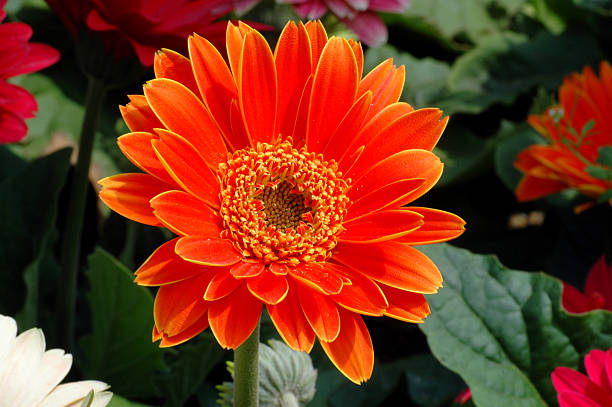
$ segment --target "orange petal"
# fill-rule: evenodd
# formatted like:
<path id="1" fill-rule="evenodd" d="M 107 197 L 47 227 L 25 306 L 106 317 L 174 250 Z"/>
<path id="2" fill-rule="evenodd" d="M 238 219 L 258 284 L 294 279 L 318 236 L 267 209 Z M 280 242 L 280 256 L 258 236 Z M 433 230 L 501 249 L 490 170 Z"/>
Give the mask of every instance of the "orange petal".
<path id="1" fill-rule="evenodd" d="M 199 92 L 206 106 L 211 113 L 229 144 L 235 149 L 245 148 L 247 144 L 242 144 L 240 139 L 236 139 L 233 135 L 230 118 L 230 106 L 233 99 L 237 99 L 237 88 L 230 71 L 218 50 L 207 40 L 194 33 L 188 40 L 189 53 Z"/>
<path id="2" fill-rule="evenodd" d="M 164 225 L 177 234 L 185 236 L 190 235 L 200 236 L 212 238 L 219 238 L 222 228 L 221 220 L 211 208 L 198 199 L 187 193 L 182 191 L 168 191 L 153 198 L 150 203 L 155 215 Z"/>
<path id="3" fill-rule="evenodd" d="M 252 30 L 246 24 L 240 24 L 237 26 L 231 22 L 228 22 L 226 33 L 226 46 L 229 64 L 235 78 L 238 78 L 239 67 L 245 35 Z"/>
<path id="4" fill-rule="evenodd" d="M 389 305 L 385 312 L 385 315 L 397 319 L 408 322 L 418 323 L 422 322 L 430 313 L 430 309 L 426 301 L 425 297 L 421 294 L 411 292 L 397 289 L 389 286 L 381 285 L 380 287 L 388 301 Z"/>
<path id="5" fill-rule="evenodd" d="M 334 37 L 328 41 L 324 48 L 314 75 L 312 93 L 310 102 L 307 126 L 306 143 L 309 151 L 321 152 L 338 126 L 353 104 L 358 84 L 358 72 L 354 54 L 349 44 L 344 38 Z"/>
<path id="6" fill-rule="evenodd" d="M 184 259 L 191 262 L 204 265 L 215 266 L 226 266 L 235 264 L 243 258 L 235 249 L 229 240 L 219 239 L 215 239 L 187 236 L 189 237 L 183 237 L 178 241 L 175 249 L 177 254 Z"/>
<path id="7" fill-rule="evenodd" d="M 352 39 L 349 39 L 348 41 L 354 53 L 358 68 L 358 78 L 361 78 L 363 73 L 363 62 L 364 64 L 363 50 L 360 42 Z"/>
<path id="8" fill-rule="evenodd" d="M 216 269 L 188 262 L 180 258 L 175 252 L 175 245 L 179 238 L 175 238 L 165 243 L 155 250 L 152 254 L 135 272 L 136 277 L 134 281 L 140 285 L 147 286 L 156 286 L 169 284 L 185 280 Z"/>
<path id="9" fill-rule="evenodd" d="M 306 82 L 311 74 L 311 52 L 309 38 L 304 26 L 301 22 L 297 25 L 291 20 L 283 30 L 278 40 L 274 54 L 278 83 L 277 124 L 275 134 L 280 134 L 286 138 L 292 135 L 298 108 Z"/>
<path id="10" fill-rule="evenodd" d="M 163 127 L 163 125 L 152 110 L 143 95 L 129 95 L 130 102 L 125 106 L 119 106 L 122 117 L 131 131 L 136 132 L 144 131 L 145 132 L 153 132 L 153 129 Z"/>
<path id="11" fill-rule="evenodd" d="M 369 89 L 368 90 L 373 92 L 372 105 L 370 110 L 367 115 L 366 120 L 368 120 L 384 108 L 392 104 L 397 103 L 403 90 L 405 77 L 405 68 L 403 65 L 398 68 L 393 68 L 385 80 L 381 83 L 379 88 Z"/>
<path id="12" fill-rule="evenodd" d="M 242 117 L 242 114 L 239 107 L 236 99 L 231 100 L 230 113 L 230 120 L 233 137 L 236 145 L 241 146 L 250 146 L 250 142 L 248 136 Z"/>
<path id="13" fill-rule="evenodd" d="M 324 265 L 317 263 L 300 263 L 298 266 L 289 268 L 289 274 L 293 277 L 324 294 L 338 294 L 342 287 L 342 280 L 333 270 L 325 268 Z"/>
<path id="14" fill-rule="evenodd" d="M 559 192 L 568 187 L 565 183 L 554 180 L 540 178 L 528 175 L 525 175 L 521 180 L 516 188 L 515 193 L 519 202 L 523 202 L 541 198 L 548 195 Z"/>
<path id="15" fill-rule="evenodd" d="M 396 181 L 377 189 L 372 190 L 371 192 L 356 200 L 352 204 L 348 209 L 347 215 L 345 217 L 345 222 L 387 207 L 397 207 L 402 206 L 397 202 L 404 202 L 406 197 L 410 197 L 414 192 L 421 188 L 426 180 L 419 178 L 407 179 Z"/>
<path id="16" fill-rule="evenodd" d="M 323 150 L 323 155 L 327 160 L 334 159 L 339 162 L 347 151 L 349 146 L 353 143 L 355 137 L 364 122 L 365 116 L 369 109 L 371 104 L 371 92 L 367 92 L 358 99 L 347 113 L 330 138 L 326 146 Z"/>
<path id="17" fill-rule="evenodd" d="M 339 294 L 330 296 L 335 302 L 348 310 L 362 314 L 374 316 L 381 316 L 387 308 L 388 304 L 382 291 L 378 285 L 370 279 L 361 274 L 342 266 L 338 266 L 339 271 L 351 281 L 351 285 L 345 284 Z"/>
<path id="18" fill-rule="evenodd" d="M 443 165 L 438 157 L 434 154 L 426 150 L 406 150 L 395 154 L 379 162 L 373 166 L 361 177 L 353 178 L 353 183 L 351 188 L 348 192 L 348 196 L 355 201 L 363 197 L 367 194 L 382 187 L 404 179 L 423 179 L 426 181 L 419 188 L 403 199 L 401 204 L 407 203 L 409 198 L 413 200 L 419 197 L 429 190 L 438 180 L 442 173 Z"/>
<path id="19" fill-rule="evenodd" d="M 339 235 L 339 241 L 358 243 L 374 243 L 399 238 L 414 231 L 423 225 L 423 216 L 418 213 L 401 209 L 396 210 L 385 210 L 369 214 L 356 220 L 348 222 L 344 222 L 343 225 L 346 229 L 343 233 Z"/>
<path id="20" fill-rule="evenodd" d="M 395 70 L 392 58 L 389 58 L 384 61 L 380 63 L 365 76 L 360 82 L 358 92 L 359 97 L 364 94 L 368 91 L 374 93 L 379 91 L 387 78 L 392 75 Z"/>
<path id="21" fill-rule="evenodd" d="M 329 342 L 333 341 L 337 338 L 340 331 L 340 317 L 337 306 L 327 295 L 323 295 L 309 287 L 298 284 L 293 285 L 297 290 L 300 305 L 307 320 L 317 336 L 320 340 Z"/>
<path id="22" fill-rule="evenodd" d="M 305 26 L 307 32 L 309 37 L 311 49 L 312 61 L 312 72 L 314 73 L 318 64 L 319 59 L 322 52 L 328 40 L 326 32 L 321 22 L 317 20 L 318 21 L 308 21 Z"/>
<path id="23" fill-rule="evenodd" d="M 211 168 L 216 169 L 218 164 L 227 160 L 227 150 L 216 124 L 201 100 L 191 91 L 180 83 L 167 79 L 155 79 L 150 81 L 143 87 L 145 96 L 152 109 L 167 129 L 182 136 L 192 144 Z"/>
<path id="24" fill-rule="evenodd" d="M 242 284 L 242 286 L 226 297 L 218 301 L 212 303 L 208 313 L 210 326 L 215 336 L 222 347 L 234 349 L 243 343 L 251 334 L 255 328 L 260 318 L 262 307 L 262 302 L 254 297 L 246 288 L 246 284 Z"/>
<path id="25" fill-rule="evenodd" d="M 442 284 L 442 277 L 438 269 L 432 261 L 422 253 L 406 244 L 391 241 L 381 243 L 365 245 L 341 242 L 335 248 L 333 258 L 343 264 L 381 283 L 397 288 L 419 293 L 436 293 Z"/>
<path id="26" fill-rule="evenodd" d="M 274 58 L 268 44 L 263 36 L 258 32 L 254 30 L 245 35 L 242 55 L 240 61 L 240 72 L 238 83 L 239 104 L 252 146 L 256 146 L 258 142 L 271 143 L 276 136 L 274 133 L 277 101 L 277 82 Z"/>
<path id="27" fill-rule="evenodd" d="M 419 149 L 431 151 L 437 142 L 446 126 L 449 117 L 439 120 L 442 113 L 439 109 L 431 109 L 422 109 L 412 112 L 401 117 L 378 131 L 366 146 L 363 154 L 357 164 L 353 169 L 352 176 L 356 177 L 378 162 L 399 152 L 410 149 Z"/>
<path id="28" fill-rule="evenodd" d="M 173 336 L 169 336 L 165 334 L 161 334 L 161 341 L 159 346 L 162 348 L 174 346 L 182 343 L 194 337 L 203 331 L 208 328 L 209 324 L 207 311 L 203 315 L 190 326 L 181 332 Z"/>
<path id="29" fill-rule="evenodd" d="M 284 300 L 275 305 L 266 305 L 270 317 L 277 330 L 282 338 L 288 346 L 297 351 L 301 351 L 310 352 L 314 343 L 315 338 L 315 334 L 305 317 L 299 304 L 296 291 L 293 285 Z"/>
<path id="30" fill-rule="evenodd" d="M 203 201 L 215 208 L 219 208 L 219 184 L 216 177 L 196 150 L 187 140 L 178 135 L 165 130 L 157 129 L 160 139 L 156 139 L 152 140 L 152 146 L 164 168 L 180 186 Z"/>
<path id="31" fill-rule="evenodd" d="M 461 235 L 465 230 L 465 221 L 456 215 L 451 213 L 439 210 L 421 207 L 407 207 L 406 210 L 418 213 L 423 216 L 423 225 L 416 230 L 398 239 L 397 241 L 411 244 L 412 245 L 421 245 L 444 242 L 455 238 Z"/>
<path id="32" fill-rule="evenodd" d="M 260 275 L 265 269 L 265 264 L 259 262 L 255 263 L 243 262 L 239 262 L 230 269 L 230 273 L 237 279 L 254 277 Z"/>
<path id="33" fill-rule="evenodd" d="M 137 173 L 128 173 L 111 176 L 103 179 L 97 182 L 102 186 L 99 196 L 102 201 L 113 210 L 123 216 L 135 221 L 149 225 L 156 226 L 161 225 L 158 219 L 154 216 L 153 211 L 149 203 L 151 198 L 174 187 L 162 182 L 150 175 Z"/>
<path id="34" fill-rule="evenodd" d="M 308 116 L 308 110 L 310 103 L 313 77 L 311 74 L 307 80 L 302 93 L 296 115 L 292 136 L 294 146 L 300 147 L 304 145 L 306 137 L 306 133 Z"/>
<path id="35" fill-rule="evenodd" d="M 176 184 L 167 172 L 157 157 L 152 147 L 151 142 L 156 136 L 147 132 L 133 132 L 120 136 L 117 140 L 117 144 L 126 157 L 133 163 L 141 169 L 162 181 L 171 185 Z"/>
<path id="36" fill-rule="evenodd" d="M 267 271 L 254 278 L 249 278 L 246 282 L 249 291 L 257 298 L 267 304 L 273 305 L 283 301 L 287 294 L 289 289 L 289 285 L 286 276 L 278 275 Z"/>
<path id="37" fill-rule="evenodd" d="M 241 285 L 241 281 L 233 277 L 228 270 L 224 270 L 215 274 L 207 287 L 203 298 L 208 301 L 215 301 L 225 297 L 233 292 Z"/>
<path id="38" fill-rule="evenodd" d="M 366 326 L 361 317 L 351 312 L 340 308 L 341 328 L 340 333 L 335 341 L 331 342 L 327 342 L 321 341 L 321 346 L 332 362 L 342 373 L 354 383 L 359 384 L 366 381 L 371 377 L 374 361 L 374 356 L 371 338 Z"/>
<path id="39" fill-rule="evenodd" d="M 185 86 L 195 94 L 198 94 L 198 89 L 195 80 L 190 61 L 182 55 L 174 51 L 167 49 L 162 49 L 155 52 L 154 63 L 154 71 L 156 78 L 164 78 L 173 80 L 180 83 Z"/>
<path id="40" fill-rule="evenodd" d="M 289 267 L 284 264 L 275 263 L 271 263 L 268 267 L 269 271 L 270 271 L 275 274 L 280 275 L 285 275 L 288 273 Z"/>
<path id="41" fill-rule="evenodd" d="M 188 328 L 205 314 L 209 307 L 209 303 L 203 299 L 203 293 L 207 284 L 210 279 L 210 272 L 200 276 L 172 284 L 161 286 L 158 291 L 155 299 L 154 308 L 154 314 L 155 324 L 159 333 L 163 335 L 172 336 L 179 334 Z"/>

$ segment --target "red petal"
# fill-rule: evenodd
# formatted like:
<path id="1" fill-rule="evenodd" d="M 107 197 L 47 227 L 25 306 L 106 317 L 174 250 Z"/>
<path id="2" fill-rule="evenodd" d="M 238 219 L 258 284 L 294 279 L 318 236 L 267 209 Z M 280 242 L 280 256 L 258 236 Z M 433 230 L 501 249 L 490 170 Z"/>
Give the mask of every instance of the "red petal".
<path id="1" fill-rule="evenodd" d="M 354 54 L 349 44 L 344 38 L 334 37 L 328 41 L 320 57 L 313 81 L 312 95 L 310 101 L 306 140 L 308 151 L 321 152 L 338 126 L 353 104 L 358 84 L 358 72 Z"/>
<path id="2" fill-rule="evenodd" d="M 575 392 L 563 392 L 558 395 L 558 400 L 560 407 L 602 407 L 603 405 L 582 394 Z"/>
<path id="3" fill-rule="evenodd" d="M 374 361 L 374 356 L 372 344 L 370 336 L 366 326 L 361 317 L 351 312 L 340 308 L 341 329 L 337 339 L 333 342 L 327 342 L 321 341 L 321 346 L 332 362 L 342 373 L 354 383 L 359 384 L 366 381 L 371 377 Z"/>
<path id="4" fill-rule="evenodd" d="M 374 190 L 360 198 L 352 202 L 345 217 L 345 221 L 349 221 L 375 211 L 390 207 L 400 207 L 405 202 L 407 197 L 409 197 L 425 183 L 424 179 L 414 178 L 416 179 L 406 179 L 393 182 L 381 188 Z"/>
<path id="5" fill-rule="evenodd" d="M 599 257 L 599 259 L 591 269 L 587 277 L 585 284 L 585 294 L 590 297 L 595 297 L 598 295 L 602 297 L 604 301 L 603 307 L 608 310 L 612 310 L 612 266 L 607 264 L 605 256 Z"/>
<path id="6" fill-rule="evenodd" d="M 277 101 L 277 82 L 273 55 L 264 37 L 258 32 L 254 30 L 245 35 L 240 67 L 240 72 L 238 83 L 239 104 L 252 146 L 256 146 L 258 142 L 270 143 L 277 137 L 274 133 Z"/>
<path id="7" fill-rule="evenodd" d="M 416 230 L 398 239 L 398 241 L 415 245 L 421 245 L 444 242 L 455 238 L 461 235 L 465 230 L 465 221 L 459 217 L 451 213 L 435 209 L 420 207 L 407 207 L 404 209 L 418 213 L 423 216 L 423 225 Z"/>
<path id="8" fill-rule="evenodd" d="M 397 288 L 419 293 L 436 293 L 442 284 L 442 277 L 437 267 L 429 258 L 417 250 L 405 244 L 391 241 L 375 244 L 365 245 L 341 242 L 335 248 L 333 258 L 345 265 L 381 283 Z"/>
<path id="9" fill-rule="evenodd" d="M 271 319 L 280 335 L 288 346 L 297 351 L 301 351 L 310 352 L 314 343 L 315 338 L 315 334 L 305 317 L 299 304 L 297 298 L 297 294 L 292 286 L 284 300 L 276 305 L 268 305 L 266 306 Z"/>
<path id="10" fill-rule="evenodd" d="M 200 276 L 172 284 L 161 286 L 158 291 L 155 299 L 154 310 L 155 324 L 159 333 L 163 335 L 172 336 L 179 334 L 188 328 L 192 325 L 205 314 L 209 307 L 209 303 L 203 299 L 203 293 L 207 284 L 210 279 L 210 273 Z"/>
<path id="11" fill-rule="evenodd" d="M 150 203 L 155 215 L 163 224 L 174 232 L 180 235 L 192 235 L 213 238 L 219 238 L 222 227 L 221 220 L 213 210 L 196 198 L 189 194 L 182 191 L 168 191 L 153 198 Z"/>
<path id="12" fill-rule="evenodd" d="M 255 328 L 259 320 L 262 308 L 262 302 L 251 295 L 244 283 L 243 285 L 228 296 L 211 304 L 208 315 L 211 328 L 215 336 L 222 347 L 234 349 L 241 345 L 251 334 Z"/>
<path id="13" fill-rule="evenodd" d="M 136 277 L 134 281 L 140 285 L 147 286 L 156 286 L 169 284 L 188 279 L 194 277 L 212 270 L 217 271 L 218 269 L 200 265 L 188 262 L 180 258 L 175 252 L 175 245 L 179 238 L 176 238 L 165 243 L 158 248 L 153 253 L 135 272 Z"/>
<path id="14" fill-rule="evenodd" d="M 242 278 L 248 278 L 257 276 L 261 274 L 265 269 L 265 264 L 257 262 L 257 263 L 240 262 L 233 266 L 230 270 L 231 274 L 237 279 Z"/>
<path id="15" fill-rule="evenodd" d="M 384 285 L 379 286 L 382 290 L 389 304 L 389 305 L 384 314 L 393 318 L 408 322 L 418 323 L 422 322 L 430 313 L 430 309 L 425 298 L 422 294 L 415 293 L 398 289 Z"/>
<path id="16" fill-rule="evenodd" d="M 255 297 L 267 304 L 273 305 L 283 301 L 287 294 L 289 289 L 289 285 L 286 277 L 281 275 L 277 275 L 271 272 L 266 271 L 258 276 L 248 279 L 246 283 L 249 290 Z"/>
<path id="17" fill-rule="evenodd" d="M 604 352 L 604 351 L 595 349 L 585 356 L 584 360 L 584 364 L 589 378 L 598 385 L 605 390 L 608 394 L 612 394 L 612 376 L 610 376 L 610 372 L 612 360 L 612 352 L 608 351 Z"/>
<path id="18" fill-rule="evenodd" d="M 164 126 L 149 106 L 148 103 L 143 95 L 129 95 L 130 102 L 125 106 L 119 106 L 122 117 L 131 131 L 136 132 L 142 131 L 152 133 L 154 128 L 160 128 Z"/>
<path id="19" fill-rule="evenodd" d="M 287 137 L 292 135 L 299 105 L 305 85 L 311 74 L 311 56 L 310 43 L 304 25 L 300 22 L 298 26 L 291 20 L 283 30 L 277 43 L 274 55 L 278 81 L 277 128 L 275 133 Z"/>
<path id="20" fill-rule="evenodd" d="M 184 259 L 191 262 L 205 265 L 216 266 L 226 266 L 235 264 L 241 260 L 242 256 L 237 252 L 232 244 L 229 240 L 204 238 L 193 236 L 188 237 L 183 237 L 178 241 L 175 249 L 177 254 Z"/>
<path id="21" fill-rule="evenodd" d="M 241 281 L 233 277 L 228 270 L 223 270 L 223 271 L 216 273 L 208 285 L 205 292 L 204 297 L 207 301 L 215 301 L 225 297 L 233 292 L 241 285 Z"/>
<path id="22" fill-rule="evenodd" d="M 361 274 L 342 266 L 338 266 L 342 273 L 350 280 L 351 284 L 345 284 L 339 294 L 330 297 L 340 305 L 349 310 L 357 313 L 374 316 L 381 316 L 387 308 L 388 304 L 383 293 L 378 285 L 370 279 Z"/>
<path id="23" fill-rule="evenodd" d="M 369 243 L 375 243 L 399 238 L 414 231 L 423 225 L 423 216 L 418 213 L 403 209 L 385 210 L 369 214 L 356 220 L 343 223 L 343 225 L 346 229 L 343 233 L 339 235 L 339 241 L 358 243 L 364 244 Z"/>
<path id="24" fill-rule="evenodd" d="M 593 309 L 588 298 L 576 288 L 564 282 L 563 281 L 562 304 L 563 308 L 568 312 L 573 313 L 581 313 L 589 311 Z"/>
<path id="25" fill-rule="evenodd" d="M 318 64 L 319 59 L 324 47 L 328 41 L 326 32 L 321 22 L 319 21 L 308 21 L 305 26 L 307 32 L 309 37 L 311 49 L 312 61 L 312 72 L 314 73 Z"/>
<path id="26" fill-rule="evenodd" d="M 192 92 L 197 95 L 198 91 L 190 61 L 182 55 L 174 51 L 167 49 L 160 49 L 155 54 L 153 66 L 156 78 L 164 78 L 173 80 L 187 87 Z"/>
<path id="27" fill-rule="evenodd" d="M 148 102 L 152 109 L 167 129 L 183 137 L 190 142 L 201 155 L 211 168 L 216 169 L 218 164 L 227 160 L 227 150 L 220 133 L 212 117 L 200 99 L 192 92 L 180 83 L 167 79 L 155 79 L 148 82 L 143 89 Z"/>
<path id="28" fill-rule="evenodd" d="M 219 208 L 219 185 L 218 180 L 194 147 L 185 139 L 178 135 L 165 130 L 157 129 L 160 139 L 152 140 L 153 149 L 166 170 L 177 183 L 188 192 L 215 208 Z"/>
<path id="29" fill-rule="evenodd" d="M 342 287 L 342 279 L 332 270 L 327 268 L 323 265 L 318 263 L 302 263 L 297 266 L 288 269 L 290 275 L 309 286 L 318 290 L 324 294 L 338 294 Z"/>
<path id="30" fill-rule="evenodd" d="M 519 183 L 515 191 L 516 196 L 519 202 L 523 202 L 538 199 L 565 189 L 569 186 L 562 182 L 550 179 L 545 179 L 527 175 L 525 175 Z"/>
<path id="31" fill-rule="evenodd" d="M 158 138 L 149 132 L 134 132 L 120 136 L 117 140 L 117 144 L 125 156 L 133 163 L 141 169 L 162 181 L 171 185 L 176 184 L 170 176 L 165 169 L 152 148 L 151 141 Z"/>
<path id="32" fill-rule="evenodd" d="M 241 140 L 234 137 L 231 129 L 230 112 L 230 106 L 233 99 L 237 99 L 237 89 L 233 78 L 223 58 L 216 48 L 208 41 L 195 33 L 189 38 L 188 43 L 189 53 L 200 94 L 206 106 L 219 126 L 225 138 L 234 149 L 238 149 L 246 147 Z"/>
<path id="33" fill-rule="evenodd" d="M 576 371 L 566 367 L 557 367 L 553 372 L 551 377 L 554 386 L 558 393 L 562 394 L 566 392 L 574 392 L 579 393 L 598 403 L 597 406 L 605 406 L 612 405 L 612 396 L 608 394 L 600 387 L 584 375 Z"/>
<path id="34" fill-rule="evenodd" d="M 320 340 L 330 342 L 336 340 L 340 331 L 340 316 L 338 308 L 335 304 L 327 295 L 323 295 L 309 287 L 298 284 L 293 285 L 297 290 L 300 305 L 310 325 Z"/>
<path id="35" fill-rule="evenodd" d="M 149 202 L 155 196 L 174 187 L 160 181 L 148 174 L 129 173 L 110 176 L 97 182 L 103 187 L 99 194 L 100 199 L 113 210 L 123 216 L 135 221 L 149 225 L 156 226 L 161 226 L 160 222 L 154 215 Z"/>

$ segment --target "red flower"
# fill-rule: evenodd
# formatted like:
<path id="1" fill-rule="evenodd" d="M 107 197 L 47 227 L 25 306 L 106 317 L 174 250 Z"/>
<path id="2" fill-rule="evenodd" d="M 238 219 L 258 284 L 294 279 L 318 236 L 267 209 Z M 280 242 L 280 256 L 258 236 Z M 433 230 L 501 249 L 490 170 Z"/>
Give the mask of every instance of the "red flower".
<path id="1" fill-rule="evenodd" d="M 581 313 L 596 309 L 606 309 L 612 311 L 612 265 L 607 264 L 604 255 L 594 264 L 587 277 L 585 285 L 585 292 L 584 294 L 571 285 L 564 282 L 562 298 L 562 305 L 568 312 L 575 313 Z"/>
<path id="2" fill-rule="evenodd" d="M 525 174 L 516 189 L 516 195 L 519 201 L 526 201 L 540 198 L 567 188 L 574 188 L 589 197 L 597 198 L 612 188 L 612 182 L 594 177 L 586 171 L 587 167 L 596 165 L 600 147 L 612 145 L 612 68 L 608 62 L 601 62 L 599 79 L 590 67 L 585 67 L 582 74 L 575 73 L 565 79 L 559 90 L 559 105 L 551 107 L 541 115 L 531 115 L 528 120 L 532 127 L 548 140 L 548 145 L 532 145 L 520 152 L 515 163 L 516 167 Z"/>
<path id="3" fill-rule="evenodd" d="M 0 24 L 0 143 L 9 143 L 19 141 L 27 135 L 27 126 L 24 120 L 33 117 L 38 108 L 36 101 L 32 95 L 24 89 L 7 82 L 8 78 L 40 70 L 58 61 L 59 53 L 48 45 L 28 42 L 32 34 L 32 28 L 26 24 L 18 22 Z M 7 0 L 0 0 L 0 23 L 7 15 L 3 9 Z"/>
<path id="4" fill-rule="evenodd" d="M 78 33 L 78 29 L 85 27 L 100 34 L 107 50 L 120 59 L 135 53 L 144 66 L 152 66 L 155 52 L 161 48 L 168 48 L 183 50 L 188 36 L 195 31 L 204 35 L 216 44 L 220 45 L 224 44 L 226 21 L 216 21 L 236 8 L 244 8 L 253 1 L 247 0 L 78 0 L 45 0 L 75 37 Z"/>
<path id="5" fill-rule="evenodd" d="M 593 350 L 585 357 L 584 362 L 588 377 L 572 369 L 565 367 L 557 367 L 552 374 L 552 382 L 558 394 L 558 399 L 560 407 L 608 407 L 612 406 L 612 349 L 605 352 L 601 350 Z"/>
<path id="6" fill-rule="evenodd" d="M 432 151 L 448 121 L 437 108 L 415 110 L 409 105 L 398 101 L 403 88 L 404 67 L 396 68 L 389 58 L 362 79 L 363 58 L 361 44 L 340 38 L 328 39 L 321 23 L 296 24 L 289 22 L 281 34 L 274 54 L 261 34 L 245 24 L 227 24 L 228 65 L 211 43 L 196 34 L 189 38 L 189 59 L 168 50 L 155 54 L 155 78 L 144 85 L 144 95 L 130 96 L 131 102 L 120 109 L 131 131 L 117 140 L 124 154 L 146 173 L 121 174 L 101 180 L 100 198 L 117 213 L 144 224 L 166 227 L 179 236 L 163 245 L 136 271 L 136 283 L 160 287 L 155 300 L 153 340 L 161 340 L 161 346 L 172 346 L 190 339 L 209 326 L 222 347 L 237 348 L 255 329 L 264 305 L 283 340 L 293 349 L 310 352 L 316 336 L 333 363 L 356 384 L 370 378 L 374 360 L 371 338 L 360 315 L 387 316 L 410 322 L 421 322 L 430 313 L 424 294 L 434 294 L 442 284 L 442 275 L 431 260 L 412 246 L 447 241 L 463 233 L 464 221 L 448 212 L 416 206 L 404 207 L 430 190 L 441 176 L 443 165 Z"/>
<path id="7" fill-rule="evenodd" d="M 462 405 L 467 403 L 472 397 L 472 393 L 470 388 L 468 388 L 464 390 L 459 394 L 458 394 L 454 400 L 454 403 Z"/>
<path id="8" fill-rule="evenodd" d="M 322 17 L 328 9 L 346 25 L 357 34 L 364 43 L 370 46 L 377 46 L 386 42 L 388 34 L 385 24 L 376 12 L 378 11 L 398 13 L 403 11 L 409 4 L 411 0 L 276 0 L 280 3 L 287 3 L 294 4 L 295 11 L 303 18 L 314 20 Z"/>

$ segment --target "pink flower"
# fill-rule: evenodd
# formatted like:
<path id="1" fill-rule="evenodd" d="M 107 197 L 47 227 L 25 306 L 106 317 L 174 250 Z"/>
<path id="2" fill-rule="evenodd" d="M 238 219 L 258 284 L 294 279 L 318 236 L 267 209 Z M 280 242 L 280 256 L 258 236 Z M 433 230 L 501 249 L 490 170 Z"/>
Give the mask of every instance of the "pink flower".
<path id="1" fill-rule="evenodd" d="M 29 25 L 22 23 L 5 23 L 0 25 L 0 144 L 16 142 L 25 137 L 28 131 L 25 120 L 33 117 L 38 108 L 35 98 L 26 90 L 5 81 L 15 76 L 37 71 L 55 63 L 59 58 L 59 52 L 47 45 L 28 41 L 32 35 L 32 29 Z M 3 9 L 7 0 L 0 0 L 0 24 L 7 14 Z"/>
<path id="2" fill-rule="evenodd" d="M 560 407 L 608 407 L 612 406 L 612 349 L 605 352 L 601 350 L 593 350 L 585 357 L 584 361 L 585 367 L 588 377 L 572 369 L 565 367 L 557 367 L 552 374 L 552 382 L 558 394 L 558 400 Z"/>
<path id="3" fill-rule="evenodd" d="M 318 19 L 322 17 L 328 9 L 353 31 L 357 34 L 364 43 L 370 46 L 377 46 L 386 42 L 388 34 L 386 27 L 375 11 L 390 12 L 396 13 L 403 11 L 409 4 L 410 0 L 277 0 L 277 2 L 293 4 L 294 9 L 302 18 L 313 19 Z"/>
<path id="4" fill-rule="evenodd" d="M 566 311 L 573 313 L 581 313 L 596 309 L 603 309 L 612 310 L 612 266 L 607 264 L 604 256 L 602 256 L 591 269 L 587 277 L 585 285 L 585 294 L 582 293 L 574 287 L 564 282 L 562 298 L 562 304 Z"/>
<path id="5" fill-rule="evenodd" d="M 224 45 L 226 22 L 217 20 L 234 10 L 243 11 L 253 4 L 255 0 L 91 0 L 45 0 L 75 37 L 82 27 L 99 33 L 107 51 L 120 59 L 135 54 L 144 66 L 152 66 L 155 52 L 161 48 L 169 48 L 179 51 L 183 50 L 188 36 L 195 32 L 211 40 L 216 45 Z"/>
<path id="6" fill-rule="evenodd" d="M 454 399 L 454 403 L 461 405 L 462 405 L 468 402 L 472 397 L 471 388 L 467 388 L 457 395 L 458 396 Z"/>

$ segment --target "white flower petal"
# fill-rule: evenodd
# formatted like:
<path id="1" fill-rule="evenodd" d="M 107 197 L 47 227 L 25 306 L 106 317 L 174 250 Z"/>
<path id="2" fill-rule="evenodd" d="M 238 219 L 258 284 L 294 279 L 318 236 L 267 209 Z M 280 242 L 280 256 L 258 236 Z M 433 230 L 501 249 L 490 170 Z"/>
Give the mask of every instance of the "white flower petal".
<path id="1" fill-rule="evenodd" d="M 0 381 L 3 376 L 3 372 L 7 365 L 4 361 L 9 355 L 15 341 L 17 332 L 17 327 L 16 323 L 14 319 L 8 316 L 0 315 Z"/>
<path id="2" fill-rule="evenodd" d="M 24 398 L 32 392 L 35 393 L 41 389 L 33 389 L 31 385 L 33 376 L 34 378 L 40 366 L 45 347 L 44 335 L 40 329 L 36 328 L 32 328 L 18 336 L 14 342 L 11 352 L 4 361 L 5 367 L 0 378 L 0 407 L 30 407 L 32 404 L 23 404 Z M 38 393 L 33 396 L 39 397 Z"/>
<path id="3" fill-rule="evenodd" d="M 95 393 L 92 402 L 89 407 L 105 407 L 110 401 L 114 393 L 104 391 L 106 392 Z M 71 404 L 65 407 L 86 407 L 85 399 L 83 399 Z"/>
<path id="4" fill-rule="evenodd" d="M 107 384 L 103 382 L 91 380 L 86 381 L 81 381 L 62 384 L 56 387 L 37 407 L 62 407 L 71 406 L 74 402 L 77 407 L 92 389 L 96 392 L 101 392 L 109 388 Z M 94 405 L 96 398 L 97 394 L 94 398 Z"/>
<path id="5" fill-rule="evenodd" d="M 42 358 L 41 364 L 35 376 L 30 378 L 29 391 L 20 402 L 24 405 L 31 406 L 38 404 L 48 394 L 62 381 L 69 371 L 72 363 L 72 356 L 59 349 L 53 349 L 46 352 Z"/>

